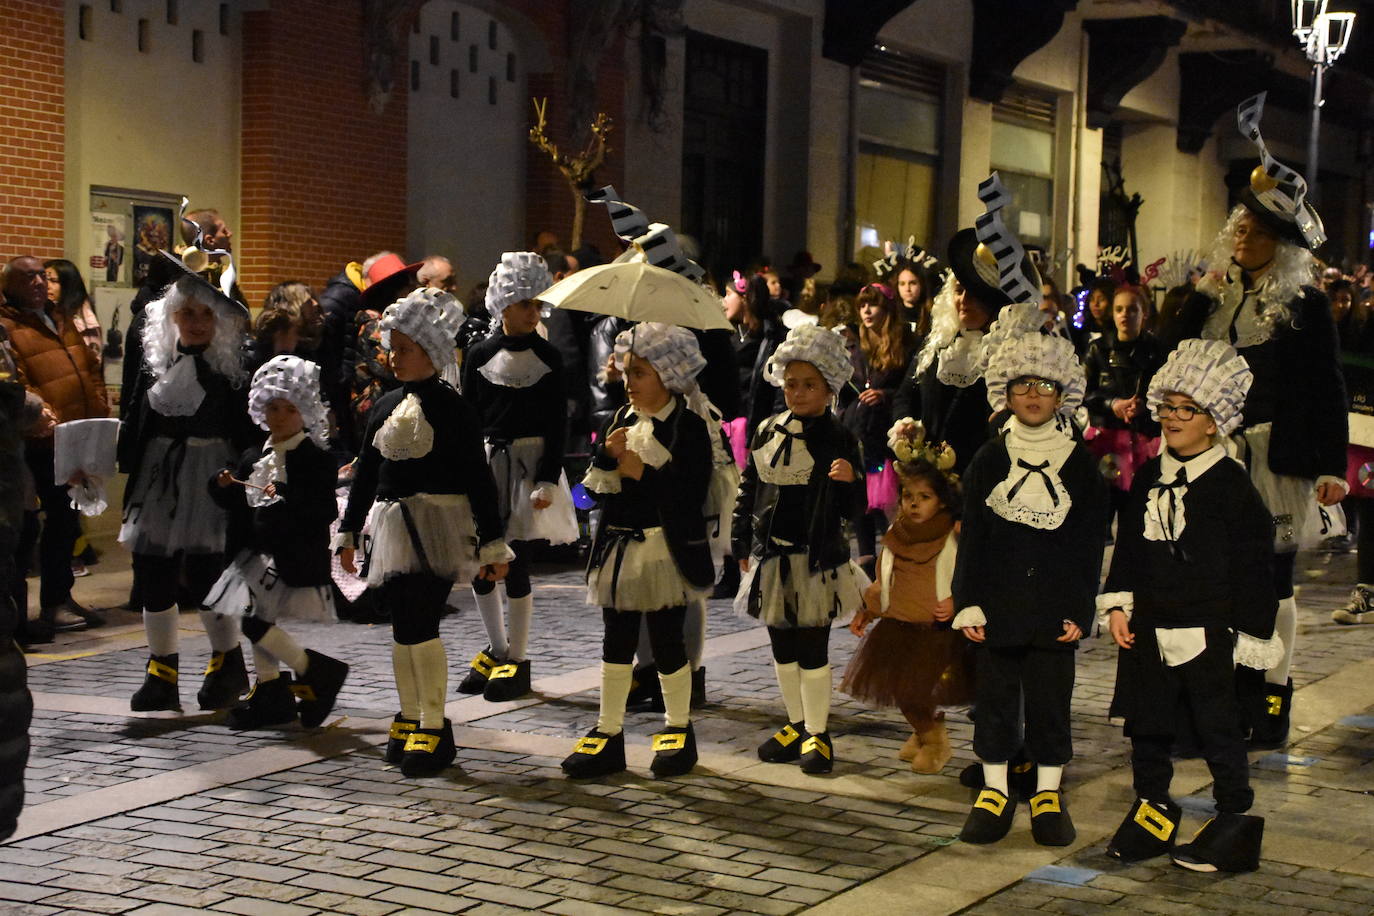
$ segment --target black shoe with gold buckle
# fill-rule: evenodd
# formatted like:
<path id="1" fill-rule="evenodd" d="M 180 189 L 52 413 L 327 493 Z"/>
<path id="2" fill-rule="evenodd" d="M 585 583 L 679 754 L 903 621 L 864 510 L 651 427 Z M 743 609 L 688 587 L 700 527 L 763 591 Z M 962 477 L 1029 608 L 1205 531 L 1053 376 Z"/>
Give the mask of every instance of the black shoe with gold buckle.
<path id="1" fill-rule="evenodd" d="M 310 649 L 305 649 L 308 661 L 305 672 L 300 675 L 299 682 L 291 688 L 299 704 L 299 713 L 302 727 L 313 728 L 322 724 L 334 707 L 336 699 L 349 671 L 349 666 L 343 662 Z"/>
<path id="2" fill-rule="evenodd" d="M 252 730 L 286 725 L 295 722 L 298 716 L 296 699 L 293 694 L 292 675 L 288 672 L 282 672 L 277 678 L 265 682 L 259 681 L 240 705 L 229 710 L 225 725 L 236 730 Z"/>
<path id="3" fill-rule="evenodd" d="M 388 739 L 384 753 L 384 761 L 390 764 L 400 764 L 403 759 L 406 741 L 419 724 L 418 720 L 405 718 L 401 714 L 397 714 L 390 727 Z"/>
<path id="4" fill-rule="evenodd" d="M 492 702 L 502 702 L 518 699 L 528 694 L 531 689 L 531 662 L 527 659 L 517 662 L 507 662 L 491 669 L 483 694 L 485 699 Z"/>
<path id="5" fill-rule="evenodd" d="M 834 763 L 834 753 L 833 744 L 827 731 L 814 735 L 807 734 L 802 742 L 800 750 L 800 770 L 810 775 L 821 775 L 831 773 Z"/>
<path id="6" fill-rule="evenodd" d="M 502 664 L 502 660 L 496 658 L 489 645 L 474 656 L 467 673 L 457 687 L 457 692 L 470 695 L 483 694 L 493 668 Z"/>
<path id="7" fill-rule="evenodd" d="M 178 654 L 172 654 L 165 656 L 151 656 L 147 662 L 145 680 L 131 699 L 131 709 L 138 712 L 163 710 L 180 711 L 181 707 L 177 686 L 178 676 Z"/>
<path id="8" fill-rule="evenodd" d="M 758 747 L 757 752 L 759 759 L 764 762 L 781 763 L 797 761 L 800 757 L 803 738 L 803 723 L 799 721 L 786 724 Z"/>
<path id="9" fill-rule="evenodd" d="M 241 645 L 226 651 L 213 653 L 205 673 L 205 679 L 196 696 L 201 710 L 224 709 L 236 705 L 241 695 L 248 690 L 249 684 Z"/>
<path id="10" fill-rule="evenodd" d="M 994 788 L 984 788 L 976 798 L 959 836 L 963 842 L 974 844 L 987 844 L 994 843 L 1004 838 L 1008 832 L 1014 819 L 1016 804 L 1014 799 Z"/>
<path id="11" fill-rule="evenodd" d="M 685 727 L 675 727 L 669 726 L 653 737 L 652 748 L 654 755 L 650 769 L 658 777 L 668 777 L 682 775 L 691 771 L 698 761 L 698 757 L 692 724 Z"/>
<path id="12" fill-rule="evenodd" d="M 446 718 L 441 729 L 415 728 L 407 737 L 400 765 L 401 773 L 408 778 L 418 778 L 436 775 L 451 765 L 456 756 L 456 751 L 451 722 Z"/>
<path id="13" fill-rule="evenodd" d="M 585 736 L 579 739 L 572 753 L 562 761 L 561 767 L 567 777 L 574 778 L 594 778 L 624 771 L 626 767 L 623 731 L 612 736 L 594 729 Z"/>
<path id="14" fill-rule="evenodd" d="M 1170 800 L 1159 804 L 1138 797 L 1106 848 L 1107 855 L 1125 862 L 1136 862 L 1168 854 L 1176 841 L 1181 814 L 1181 807 Z"/>
<path id="15" fill-rule="evenodd" d="M 1029 802 L 1033 840 L 1038 844 L 1044 846 L 1068 846 L 1076 839 L 1076 830 L 1068 813 L 1061 794 L 1058 790 L 1043 790 L 1031 796 Z"/>

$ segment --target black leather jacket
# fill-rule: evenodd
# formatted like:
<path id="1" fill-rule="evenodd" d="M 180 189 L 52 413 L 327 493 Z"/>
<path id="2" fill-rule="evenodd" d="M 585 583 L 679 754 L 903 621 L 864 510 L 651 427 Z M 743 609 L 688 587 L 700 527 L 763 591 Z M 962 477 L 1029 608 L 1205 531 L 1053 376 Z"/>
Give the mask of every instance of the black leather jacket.
<path id="1" fill-rule="evenodd" d="M 837 567 L 851 559 L 844 523 L 861 517 L 866 505 L 864 474 L 858 442 L 828 408 L 824 415 L 803 423 L 803 436 L 815 464 L 806 488 L 804 513 L 806 531 L 774 531 L 773 520 L 781 486 L 759 480 L 752 454 L 743 472 L 732 524 L 732 547 L 734 557 L 752 557 L 755 561 L 782 553 L 774 541 L 775 536 L 806 547 L 809 570 L 816 571 Z M 767 419 L 751 438 L 751 452 L 766 443 L 773 423 L 790 419 L 790 412 L 785 412 Z M 829 469 L 835 459 L 846 459 L 854 469 L 855 481 L 846 484 L 829 478 Z"/>

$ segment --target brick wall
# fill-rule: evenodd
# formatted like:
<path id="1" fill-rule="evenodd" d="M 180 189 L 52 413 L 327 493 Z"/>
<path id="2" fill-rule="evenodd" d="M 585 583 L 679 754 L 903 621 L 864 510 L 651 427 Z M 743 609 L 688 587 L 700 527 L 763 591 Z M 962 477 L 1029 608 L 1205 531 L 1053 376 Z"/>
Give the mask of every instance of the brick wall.
<path id="1" fill-rule="evenodd" d="M 403 35 L 390 100 L 381 116 L 370 111 L 365 98 L 362 2 L 338 3 L 327 0 L 289 0 L 243 16 L 243 63 L 241 221 L 239 256 L 244 292 L 255 306 L 275 282 L 295 278 L 319 287 L 349 260 L 360 260 L 380 249 L 406 250 L 406 55 Z"/>
<path id="2" fill-rule="evenodd" d="M 0 260 L 6 261 L 21 253 L 53 258 L 63 256 L 64 184 L 65 145 L 64 136 L 64 5 L 62 0 L 5 0 L 0 3 L 0 86 L 6 87 L 0 101 L 0 209 Z"/>

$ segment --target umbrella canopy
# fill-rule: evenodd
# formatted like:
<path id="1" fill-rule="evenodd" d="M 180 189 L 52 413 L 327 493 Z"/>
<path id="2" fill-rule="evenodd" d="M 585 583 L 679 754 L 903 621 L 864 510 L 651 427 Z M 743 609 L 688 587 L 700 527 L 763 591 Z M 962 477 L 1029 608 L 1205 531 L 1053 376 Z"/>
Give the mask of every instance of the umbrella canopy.
<path id="1" fill-rule="evenodd" d="M 541 301 L 562 308 L 616 316 L 639 322 L 660 322 L 698 329 L 731 329 L 731 325 L 725 317 L 719 300 L 710 290 L 675 272 L 637 260 L 617 262 L 583 269 L 558 282 L 537 297 Z"/>

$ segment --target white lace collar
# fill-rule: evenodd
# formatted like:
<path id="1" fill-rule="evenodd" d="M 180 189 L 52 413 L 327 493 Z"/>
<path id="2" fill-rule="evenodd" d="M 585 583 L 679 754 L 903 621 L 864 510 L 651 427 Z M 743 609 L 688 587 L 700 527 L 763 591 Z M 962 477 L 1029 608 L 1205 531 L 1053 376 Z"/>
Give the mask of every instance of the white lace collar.
<path id="1" fill-rule="evenodd" d="M 307 434 L 303 431 L 281 442 L 274 442 L 269 439 L 263 448 L 263 454 L 254 464 L 248 482 L 251 486 L 246 487 L 246 498 L 250 507 L 259 508 L 280 502 L 282 498 L 278 495 L 267 496 L 262 489 L 271 483 L 287 483 L 286 454 L 293 450 L 305 440 Z"/>
<path id="2" fill-rule="evenodd" d="M 983 342 L 984 332 L 976 330 L 961 330 L 950 344 L 938 353 L 936 377 L 941 383 L 955 387 L 963 388 L 972 385 L 983 375 L 986 368 Z"/>
<path id="3" fill-rule="evenodd" d="M 516 350 L 502 348 L 477 371 L 490 382 L 495 385 L 519 389 L 533 386 L 552 370 L 531 348 Z"/>
<path id="4" fill-rule="evenodd" d="M 1074 442 L 1063 435 L 1051 421 L 1036 427 L 1028 427 L 1013 416 L 1007 425 L 1006 446 L 1010 462 L 1007 476 L 993 488 L 986 501 L 994 513 L 1009 521 L 1045 530 L 1056 530 L 1063 522 L 1072 506 L 1072 500 L 1058 473 L 1074 448 Z"/>
<path id="5" fill-rule="evenodd" d="M 373 438 L 373 444 L 387 460 L 405 460 L 422 458 L 433 449 L 434 431 L 425 416 L 418 395 L 412 392 L 407 394 L 381 425 Z"/>
<path id="6" fill-rule="evenodd" d="M 672 415 L 677 406 L 676 398 L 670 397 L 667 403 L 657 411 L 646 415 L 635 411 L 636 421 L 628 427 L 626 435 L 626 445 L 628 449 L 637 453 L 646 466 L 659 469 L 671 459 L 671 453 L 654 435 L 653 419 L 664 423 Z"/>
<path id="7" fill-rule="evenodd" d="M 1186 527 L 1185 500 L 1189 482 L 1198 479 L 1227 455 L 1223 447 L 1216 445 L 1184 462 L 1174 456 L 1167 448 L 1162 451 L 1159 480 L 1150 488 L 1146 500 L 1144 523 L 1144 536 L 1147 541 L 1177 541 Z"/>
<path id="8" fill-rule="evenodd" d="M 1266 272 L 1248 289 L 1244 288 L 1243 271 L 1238 265 L 1232 264 L 1222 285 L 1215 310 L 1207 317 L 1202 333 L 1203 338 L 1229 341 L 1238 349 L 1259 345 L 1268 341 L 1273 335 L 1273 322 L 1265 320 L 1263 300 L 1270 284 L 1271 272 Z"/>
<path id="9" fill-rule="evenodd" d="M 182 353 L 148 390 L 148 403 L 159 414 L 170 417 L 192 416 L 196 413 L 204 399 L 206 393 L 197 378 L 196 361 L 194 355 Z"/>
<path id="10" fill-rule="evenodd" d="M 753 450 L 752 454 L 759 479 L 767 483 L 777 485 L 803 485 L 809 482 L 814 466 L 814 460 L 806 444 L 802 420 L 788 410 L 767 419 L 760 428 L 767 437 L 761 446 Z"/>

